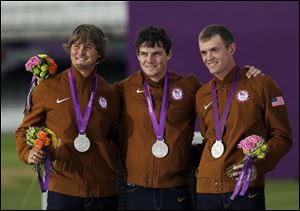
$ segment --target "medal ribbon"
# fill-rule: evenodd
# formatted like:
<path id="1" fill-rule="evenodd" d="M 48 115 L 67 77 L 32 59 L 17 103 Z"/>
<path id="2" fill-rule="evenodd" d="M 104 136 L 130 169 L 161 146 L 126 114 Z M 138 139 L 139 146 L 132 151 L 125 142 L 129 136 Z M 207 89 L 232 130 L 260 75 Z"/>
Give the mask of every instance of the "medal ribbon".
<path id="1" fill-rule="evenodd" d="M 167 72 L 165 76 L 164 82 L 164 86 L 163 97 L 160 114 L 159 124 L 157 121 L 155 113 L 153 109 L 153 104 L 150 92 L 150 88 L 149 87 L 148 82 L 145 77 L 144 84 L 145 95 L 147 102 L 148 106 L 148 110 L 152 123 L 156 137 L 159 140 L 163 139 L 164 134 L 164 130 L 166 119 L 166 112 L 167 110 L 168 102 L 167 98 L 169 90 L 169 73 Z"/>
<path id="2" fill-rule="evenodd" d="M 80 107 L 80 106 L 77 99 L 77 92 L 73 74 L 72 72 L 72 68 L 71 68 L 68 75 L 69 75 L 69 82 L 72 95 L 72 97 L 73 105 L 76 117 L 78 130 L 79 130 L 79 134 L 85 134 L 86 128 L 87 128 L 87 124 L 89 120 L 92 108 L 92 106 L 98 85 L 98 81 L 96 75 L 94 75 L 93 86 L 88 104 L 86 109 L 84 118 L 83 119 L 81 114 Z"/>
<path id="3" fill-rule="evenodd" d="M 234 93 L 238 83 L 240 70 L 241 69 L 237 68 L 236 73 L 235 71 L 233 81 L 230 87 L 229 93 L 227 97 L 223 113 L 222 114 L 221 120 L 219 120 L 218 113 L 218 100 L 216 92 L 216 87 L 215 82 L 212 82 L 212 106 L 213 110 L 214 122 L 216 138 L 217 141 L 221 141 L 225 126 L 226 121 L 229 111 L 232 101 Z"/>

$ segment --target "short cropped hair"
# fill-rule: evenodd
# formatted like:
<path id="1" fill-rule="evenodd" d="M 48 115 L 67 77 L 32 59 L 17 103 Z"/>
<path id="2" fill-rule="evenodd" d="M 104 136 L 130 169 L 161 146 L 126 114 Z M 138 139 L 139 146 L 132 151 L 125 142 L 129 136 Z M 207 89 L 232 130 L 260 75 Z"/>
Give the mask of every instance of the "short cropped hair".
<path id="1" fill-rule="evenodd" d="M 199 41 L 204 42 L 209 40 L 214 36 L 219 35 L 223 41 L 227 49 L 234 41 L 234 38 L 231 32 L 225 26 L 218 24 L 212 24 L 214 25 L 209 25 L 207 26 L 200 32 L 199 37 Z"/>

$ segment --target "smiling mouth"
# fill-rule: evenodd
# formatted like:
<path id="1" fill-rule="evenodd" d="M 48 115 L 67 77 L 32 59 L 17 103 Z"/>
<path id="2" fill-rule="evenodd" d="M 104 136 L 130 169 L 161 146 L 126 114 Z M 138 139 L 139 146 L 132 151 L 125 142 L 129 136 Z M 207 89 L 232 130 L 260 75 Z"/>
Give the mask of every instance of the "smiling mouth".
<path id="1" fill-rule="evenodd" d="M 210 67 L 213 67 L 217 65 L 219 63 L 217 62 L 211 62 L 209 63 L 206 64 Z"/>
<path id="2" fill-rule="evenodd" d="M 86 58 L 78 58 L 75 60 L 82 61 L 86 61 L 88 59 Z"/>
<path id="3" fill-rule="evenodd" d="M 149 66 L 144 66 L 148 69 L 152 69 L 156 68 L 156 66 L 150 65 L 151 66 L 147 65 Z"/>

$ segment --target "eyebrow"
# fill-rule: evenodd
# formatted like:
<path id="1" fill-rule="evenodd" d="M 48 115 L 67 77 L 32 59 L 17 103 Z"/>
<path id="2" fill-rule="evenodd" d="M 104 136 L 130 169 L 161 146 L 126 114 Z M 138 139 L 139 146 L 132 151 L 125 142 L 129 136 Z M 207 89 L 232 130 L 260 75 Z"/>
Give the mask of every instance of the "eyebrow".
<path id="1" fill-rule="evenodd" d="M 143 53 L 153 54 L 158 53 L 163 53 L 163 51 L 162 50 L 152 51 L 154 52 L 149 52 L 141 50 L 138 52 Z"/>
<path id="2" fill-rule="evenodd" d="M 205 50 L 200 50 L 200 52 L 205 52 L 209 51 L 216 50 L 219 48 L 217 47 L 213 47 Z"/>

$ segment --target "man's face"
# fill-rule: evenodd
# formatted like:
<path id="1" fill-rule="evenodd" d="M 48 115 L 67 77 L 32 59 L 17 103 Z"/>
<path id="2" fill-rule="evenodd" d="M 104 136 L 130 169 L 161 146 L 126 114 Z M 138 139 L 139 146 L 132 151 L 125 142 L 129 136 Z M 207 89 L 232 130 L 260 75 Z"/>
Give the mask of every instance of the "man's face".
<path id="1" fill-rule="evenodd" d="M 156 44 L 154 48 L 148 47 L 144 44 L 139 48 L 139 52 L 137 53 L 137 57 L 140 63 L 140 66 L 142 70 L 151 80 L 155 81 L 159 81 L 165 74 L 167 70 L 167 63 L 168 61 L 171 57 L 171 53 L 167 55 L 163 47 L 158 47 Z"/>
<path id="2" fill-rule="evenodd" d="M 71 45 L 70 54 L 73 67 L 74 66 L 79 70 L 85 70 L 85 69 L 89 70 L 94 68 L 96 64 L 98 56 L 99 57 L 100 56 L 94 45 L 89 43 L 84 43 L 76 42 Z"/>
<path id="3" fill-rule="evenodd" d="M 217 36 L 213 36 L 210 40 L 204 42 L 200 41 L 199 42 L 200 53 L 203 61 L 209 70 L 211 74 L 215 75 L 216 76 L 223 76 L 227 74 L 233 67 L 234 66 L 234 62 L 233 55 L 235 51 L 235 45 L 233 42 L 227 49 L 221 38 L 219 35 L 215 35 Z"/>

